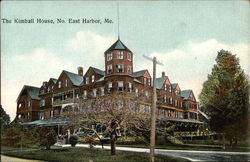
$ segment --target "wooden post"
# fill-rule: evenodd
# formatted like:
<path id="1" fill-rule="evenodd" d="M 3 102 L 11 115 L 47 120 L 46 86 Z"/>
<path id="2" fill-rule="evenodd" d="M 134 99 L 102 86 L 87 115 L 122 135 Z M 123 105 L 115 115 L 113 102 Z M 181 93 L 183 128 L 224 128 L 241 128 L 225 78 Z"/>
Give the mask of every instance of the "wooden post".
<path id="1" fill-rule="evenodd" d="M 150 161 L 153 162 L 155 161 L 154 157 L 155 151 L 155 124 L 156 126 L 155 122 L 156 118 L 155 112 L 156 108 L 156 57 L 154 57 L 153 60 L 153 92 L 151 113 L 151 124 L 150 141 Z"/>

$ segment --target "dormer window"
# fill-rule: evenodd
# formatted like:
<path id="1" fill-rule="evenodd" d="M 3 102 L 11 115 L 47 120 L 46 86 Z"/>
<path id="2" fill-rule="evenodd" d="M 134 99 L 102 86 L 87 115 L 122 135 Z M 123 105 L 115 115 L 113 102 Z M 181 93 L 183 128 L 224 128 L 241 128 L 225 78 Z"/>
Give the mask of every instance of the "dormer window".
<path id="1" fill-rule="evenodd" d="M 132 54 L 130 53 L 127 54 L 127 59 L 131 61 L 132 59 Z"/>
<path id="2" fill-rule="evenodd" d="M 89 77 L 86 77 L 85 80 L 85 84 L 89 84 Z"/>
<path id="3" fill-rule="evenodd" d="M 91 78 L 92 82 L 96 81 L 95 80 L 95 76 L 93 74 Z"/>
<path id="4" fill-rule="evenodd" d="M 58 84 L 58 88 L 61 88 L 61 81 L 59 81 Z"/>
<path id="5" fill-rule="evenodd" d="M 168 85 L 164 84 L 164 90 L 167 91 L 167 86 Z"/>
<path id="6" fill-rule="evenodd" d="M 68 80 L 66 78 L 65 83 L 65 87 L 68 87 Z"/>
<path id="7" fill-rule="evenodd" d="M 112 59 L 112 53 L 108 53 L 107 56 L 107 61 L 113 60 Z"/>
<path id="8" fill-rule="evenodd" d="M 117 72 L 124 72 L 124 65 L 122 64 L 118 64 L 117 67 Z"/>
<path id="9" fill-rule="evenodd" d="M 151 79 L 148 79 L 148 85 L 151 86 Z"/>
<path id="10" fill-rule="evenodd" d="M 112 65 L 108 65 L 107 68 L 107 74 L 111 74 L 112 72 Z"/>
<path id="11" fill-rule="evenodd" d="M 119 59 L 123 59 L 123 51 L 118 51 L 117 58 Z"/>

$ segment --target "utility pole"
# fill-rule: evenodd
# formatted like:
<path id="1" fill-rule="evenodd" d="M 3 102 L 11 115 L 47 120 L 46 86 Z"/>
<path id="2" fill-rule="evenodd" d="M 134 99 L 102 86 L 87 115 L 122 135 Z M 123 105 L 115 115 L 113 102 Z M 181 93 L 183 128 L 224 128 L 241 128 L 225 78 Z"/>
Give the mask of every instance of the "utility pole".
<path id="1" fill-rule="evenodd" d="M 151 61 L 153 61 L 153 88 L 152 101 L 151 116 L 151 120 L 150 137 L 150 161 L 153 162 L 155 161 L 155 156 L 154 158 L 155 150 L 155 138 L 156 122 L 156 64 L 163 65 L 163 64 L 157 61 L 155 56 L 154 58 L 153 56 L 153 59 L 147 56 L 143 55 L 145 58 Z"/>

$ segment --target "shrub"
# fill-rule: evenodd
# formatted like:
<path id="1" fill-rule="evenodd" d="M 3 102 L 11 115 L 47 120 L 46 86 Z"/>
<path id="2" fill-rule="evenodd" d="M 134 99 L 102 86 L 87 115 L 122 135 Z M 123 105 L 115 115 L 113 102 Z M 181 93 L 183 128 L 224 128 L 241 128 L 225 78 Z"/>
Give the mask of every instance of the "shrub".
<path id="1" fill-rule="evenodd" d="M 69 143 L 70 143 L 72 147 L 75 147 L 76 143 L 77 145 L 78 140 L 78 136 L 74 135 L 71 135 L 69 139 Z"/>
<path id="2" fill-rule="evenodd" d="M 45 149 L 50 149 L 51 146 L 55 144 L 57 139 L 56 140 L 57 135 L 55 131 L 54 130 L 54 129 L 48 127 L 44 127 L 40 129 L 39 136 L 40 137 L 39 142 L 41 146 L 45 146 L 47 148 Z"/>

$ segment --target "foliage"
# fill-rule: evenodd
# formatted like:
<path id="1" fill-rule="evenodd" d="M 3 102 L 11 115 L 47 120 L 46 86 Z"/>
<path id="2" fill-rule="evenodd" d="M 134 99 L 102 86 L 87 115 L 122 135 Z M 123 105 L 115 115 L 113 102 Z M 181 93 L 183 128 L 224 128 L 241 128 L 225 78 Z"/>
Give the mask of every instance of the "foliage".
<path id="1" fill-rule="evenodd" d="M 54 145 L 56 143 L 56 139 L 57 135 L 53 128 L 47 127 L 42 127 L 39 132 L 39 142 L 41 146 L 45 146 L 47 148 L 45 149 L 50 149 L 50 146 Z"/>
<path id="2" fill-rule="evenodd" d="M 209 125 L 211 129 L 223 135 L 232 142 L 234 141 L 236 145 L 238 140 L 243 140 L 247 138 L 247 133 L 249 121 L 249 83 L 244 73 L 239 64 L 238 58 L 234 55 L 227 51 L 221 50 L 218 54 L 216 59 L 216 63 L 213 68 L 211 75 L 208 75 L 208 80 L 204 82 L 202 91 L 199 97 L 201 102 L 202 106 L 204 106 L 205 112 L 210 116 Z"/>
<path id="3" fill-rule="evenodd" d="M 7 115 L 4 109 L 3 109 L 1 105 L 0 106 L 0 125 L 2 130 L 3 128 L 3 127 L 7 126 L 10 122 L 10 118 L 8 114 Z"/>
<path id="4" fill-rule="evenodd" d="M 22 125 L 17 124 L 14 124 L 10 125 L 4 129 L 4 132 L 2 132 L 2 145 L 6 146 L 19 147 L 31 147 L 35 145 L 38 141 L 37 136 L 36 132 L 37 133 L 36 129 L 32 128 L 27 128 L 20 126 Z"/>
<path id="5" fill-rule="evenodd" d="M 70 143 L 72 147 L 76 147 L 75 146 L 78 142 L 78 136 L 74 135 L 71 135 L 69 139 L 69 143 Z"/>

